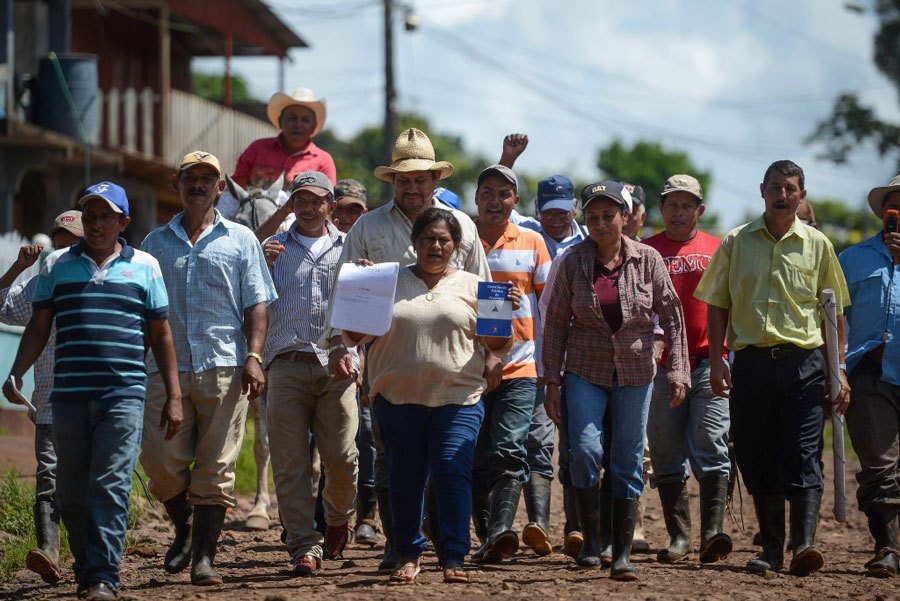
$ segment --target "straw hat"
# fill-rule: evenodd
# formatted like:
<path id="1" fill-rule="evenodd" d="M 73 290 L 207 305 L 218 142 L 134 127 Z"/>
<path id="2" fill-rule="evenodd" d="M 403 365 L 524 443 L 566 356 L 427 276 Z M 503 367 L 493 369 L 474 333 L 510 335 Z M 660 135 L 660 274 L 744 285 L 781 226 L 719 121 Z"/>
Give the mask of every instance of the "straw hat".
<path id="1" fill-rule="evenodd" d="M 390 166 L 380 166 L 375 168 L 374 175 L 381 180 L 393 182 L 393 174 L 404 172 L 423 171 L 438 171 L 440 180 L 452 175 L 453 167 L 451 163 L 444 161 L 436 162 L 434 147 L 425 133 L 415 128 L 411 128 L 399 133 L 392 154 L 392 162 Z"/>
<path id="2" fill-rule="evenodd" d="M 322 129 L 327 118 L 326 101 L 323 97 L 316 101 L 312 90 L 305 88 L 296 88 L 290 96 L 281 92 L 275 93 L 270 99 L 267 109 L 267 114 L 270 121 L 275 127 L 280 129 L 279 119 L 284 109 L 294 105 L 303 106 L 313 111 L 316 119 L 316 126 L 311 136 L 312 137 L 319 133 Z"/>
<path id="3" fill-rule="evenodd" d="M 873 188 L 868 195 L 868 202 L 872 210 L 879 218 L 883 218 L 883 207 L 884 199 L 890 192 L 900 191 L 900 175 L 897 175 L 885 186 Z"/>

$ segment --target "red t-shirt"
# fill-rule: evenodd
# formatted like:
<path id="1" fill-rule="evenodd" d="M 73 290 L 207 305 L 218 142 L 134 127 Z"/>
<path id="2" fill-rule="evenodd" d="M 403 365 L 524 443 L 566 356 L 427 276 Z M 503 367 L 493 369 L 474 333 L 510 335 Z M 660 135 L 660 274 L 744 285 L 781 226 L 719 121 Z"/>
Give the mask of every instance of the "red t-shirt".
<path id="1" fill-rule="evenodd" d="M 718 238 L 699 231 L 691 240 L 684 242 L 670 241 L 663 232 L 641 241 L 657 250 L 662 256 L 676 292 L 683 305 L 688 348 L 693 368 L 695 358 L 709 358 L 709 345 L 707 335 L 707 304 L 694 297 L 694 292 L 701 278 L 720 242 Z M 663 363 L 665 366 L 667 354 L 663 354 Z"/>

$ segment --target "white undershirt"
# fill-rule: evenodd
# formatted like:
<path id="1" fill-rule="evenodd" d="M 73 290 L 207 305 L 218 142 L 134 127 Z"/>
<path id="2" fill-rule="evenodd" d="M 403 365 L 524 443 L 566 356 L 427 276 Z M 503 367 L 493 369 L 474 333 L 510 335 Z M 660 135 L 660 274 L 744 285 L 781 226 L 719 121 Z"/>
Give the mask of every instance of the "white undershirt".
<path id="1" fill-rule="evenodd" d="M 326 249 L 326 246 L 330 238 L 327 234 L 316 238 L 304 236 L 298 233 L 295 235 L 301 243 L 309 249 L 310 254 L 314 260 L 317 260 Z"/>

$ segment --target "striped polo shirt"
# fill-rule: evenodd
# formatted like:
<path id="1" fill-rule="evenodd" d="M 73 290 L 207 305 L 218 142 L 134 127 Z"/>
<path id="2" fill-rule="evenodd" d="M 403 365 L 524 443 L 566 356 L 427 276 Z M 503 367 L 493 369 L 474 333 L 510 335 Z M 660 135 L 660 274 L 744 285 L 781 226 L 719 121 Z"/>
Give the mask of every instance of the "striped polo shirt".
<path id="1" fill-rule="evenodd" d="M 84 242 L 49 255 L 39 276 L 33 300 L 34 310 L 53 309 L 57 330 L 53 387 L 50 402 L 89 400 L 112 400 L 120 398 L 144 398 L 146 389 L 145 344 L 146 319 L 166 319 L 168 314 L 168 298 L 158 263 L 152 256 L 127 245 L 120 237 L 121 251 L 101 268 L 84 252 Z"/>
<path id="2" fill-rule="evenodd" d="M 551 261 L 547 247 L 541 235 L 530 230 L 520 228 L 508 221 L 505 230 L 492 248 L 482 239 L 492 279 L 496 282 L 510 282 L 524 292 L 520 308 L 514 312 L 512 321 L 514 341 L 512 352 L 503 359 L 502 379 L 507 379 L 538 376 L 535 353 L 539 335 L 537 292 L 542 291 L 551 265 Z"/>

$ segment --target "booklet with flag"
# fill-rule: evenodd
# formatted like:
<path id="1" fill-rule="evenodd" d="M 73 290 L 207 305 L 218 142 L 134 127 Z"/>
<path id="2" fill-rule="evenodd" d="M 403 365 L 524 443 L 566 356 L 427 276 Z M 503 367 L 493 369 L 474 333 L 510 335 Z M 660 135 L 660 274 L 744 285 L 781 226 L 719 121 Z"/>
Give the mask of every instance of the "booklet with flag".
<path id="1" fill-rule="evenodd" d="M 508 337 L 512 335 L 512 318 L 513 314 L 512 301 L 508 299 L 509 292 L 512 287 L 512 283 L 492 282 L 478 282 L 478 293 L 476 335 L 484 336 Z"/>

